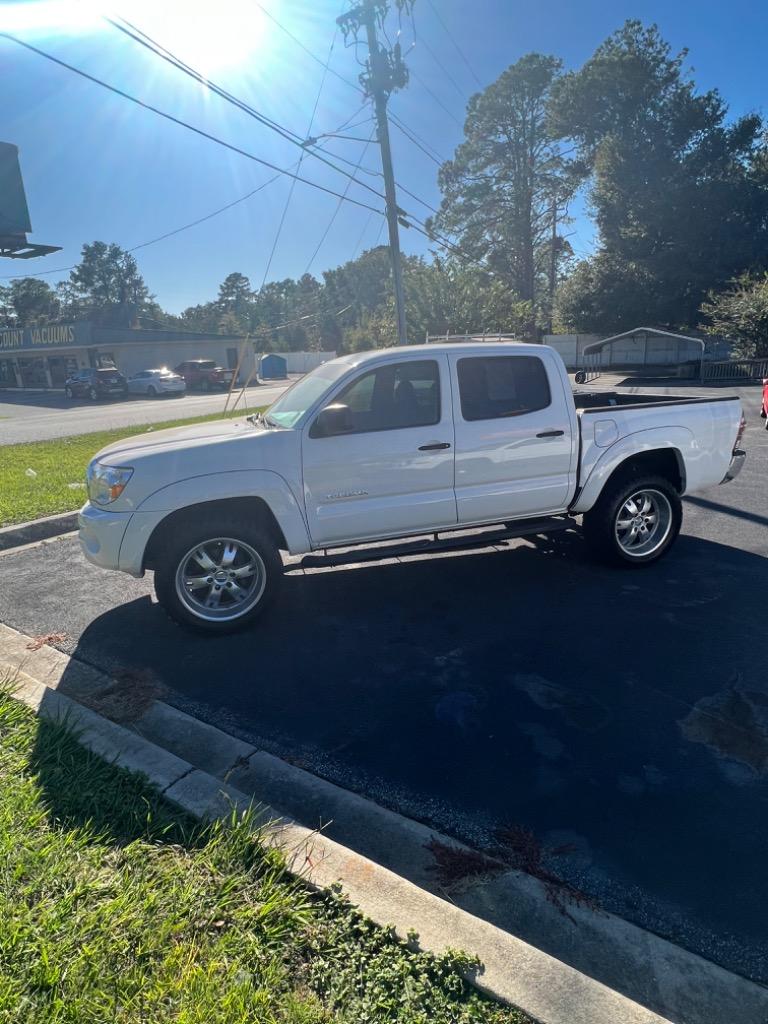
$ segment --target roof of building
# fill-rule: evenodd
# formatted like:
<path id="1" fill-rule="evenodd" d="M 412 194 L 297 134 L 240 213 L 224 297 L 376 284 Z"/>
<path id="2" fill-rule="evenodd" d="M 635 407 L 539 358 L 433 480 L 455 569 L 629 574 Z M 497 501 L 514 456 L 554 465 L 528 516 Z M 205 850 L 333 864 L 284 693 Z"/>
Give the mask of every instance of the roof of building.
<path id="1" fill-rule="evenodd" d="M 632 336 L 643 333 L 649 335 L 672 338 L 678 340 L 695 343 L 705 349 L 705 342 L 700 338 L 693 337 L 657 328 L 641 326 L 590 344 L 584 347 L 583 353 L 595 352 L 600 350 L 608 345 Z"/>

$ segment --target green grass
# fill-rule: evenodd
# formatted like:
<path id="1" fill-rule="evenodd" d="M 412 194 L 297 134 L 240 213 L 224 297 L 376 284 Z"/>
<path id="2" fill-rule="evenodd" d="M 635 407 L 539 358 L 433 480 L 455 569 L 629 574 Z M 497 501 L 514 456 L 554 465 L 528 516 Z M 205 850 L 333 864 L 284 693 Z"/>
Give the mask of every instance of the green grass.
<path id="1" fill-rule="evenodd" d="M 345 1024 L 525 1024 L 524 1015 L 486 1000 L 463 980 L 460 971 L 469 961 L 457 953 L 436 957 L 415 951 L 360 916 L 338 893 L 315 894 L 284 870 L 279 855 L 260 846 L 247 819 L 203 827 L 177 811 L 140 778 L 114 767 L 82 748 L 69 730 L 37 718 L 2 687 L 0 691 L 0 1022 L 8 1024 Z"/>
<path id="2" fill-rule="evenodd" d="M 210 421 L 225 418 L 221 412 L 179 420 L 171 420 L 153 424 L 119 428 L 52 440 L 0 446 L 0 527 L 77 509 L 86 501 L 85 474 L 88 463 L 95 453 L 108 444 L 126 437 L 166 428 Z M 225 417 L 241 417 L 256 410 L 241 407 Z"/>

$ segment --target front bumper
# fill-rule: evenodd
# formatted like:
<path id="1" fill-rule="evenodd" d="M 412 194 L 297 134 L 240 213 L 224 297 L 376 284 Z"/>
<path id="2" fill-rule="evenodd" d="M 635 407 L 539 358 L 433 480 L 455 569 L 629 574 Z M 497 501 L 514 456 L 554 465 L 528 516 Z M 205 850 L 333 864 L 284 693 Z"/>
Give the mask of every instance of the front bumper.
<path id="1" fill-rule="evenodd" d="M 738 476 L 742 469 L 746 458 L 746 452 L 737 448 L 733 453 L 729 467 L 721 483 L 729 482 L 733 480 Z"/>
<path id="2" fill-rule="evenodd" d="M 78 519 L 80 545 L 86 558 L 94 564 L 103 568 L 115 570 L 120 569 L 119 562 L 120 548 L 133 512 L 112 512 L 87 503 L 80 511 Z"/>

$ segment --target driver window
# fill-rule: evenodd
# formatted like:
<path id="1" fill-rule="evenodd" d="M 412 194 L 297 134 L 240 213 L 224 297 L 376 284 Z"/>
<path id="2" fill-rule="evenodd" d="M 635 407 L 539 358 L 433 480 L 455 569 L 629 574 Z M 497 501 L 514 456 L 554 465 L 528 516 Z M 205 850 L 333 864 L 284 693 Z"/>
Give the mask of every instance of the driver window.
<path id="1" fill-rule="evenodd" d="M 364 374 L 346 387 L 334 400 L 334 405 L 346 406 L 348 411 L 345 434 L 408 428 L 436 424 L 440 419 L 440 386 L 438 363 L 434 360 L 414 360 L 383 366 Z"/>

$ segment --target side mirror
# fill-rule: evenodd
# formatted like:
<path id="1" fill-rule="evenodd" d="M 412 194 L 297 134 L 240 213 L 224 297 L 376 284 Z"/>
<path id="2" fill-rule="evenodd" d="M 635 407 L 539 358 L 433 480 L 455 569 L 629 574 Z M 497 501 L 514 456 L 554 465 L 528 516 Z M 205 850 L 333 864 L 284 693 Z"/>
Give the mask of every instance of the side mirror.
<path id="1" fill-rule="evenodd" d="M 353 428 L 349 407 L 343 404 L 336 403 L 326 407 L 319 413 L 310 430 L 310 437 L 315 438 L 328 437 L 351 432 Z"/>

